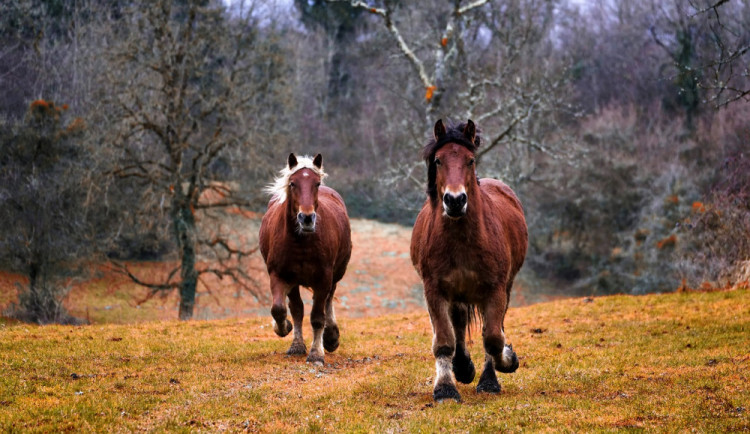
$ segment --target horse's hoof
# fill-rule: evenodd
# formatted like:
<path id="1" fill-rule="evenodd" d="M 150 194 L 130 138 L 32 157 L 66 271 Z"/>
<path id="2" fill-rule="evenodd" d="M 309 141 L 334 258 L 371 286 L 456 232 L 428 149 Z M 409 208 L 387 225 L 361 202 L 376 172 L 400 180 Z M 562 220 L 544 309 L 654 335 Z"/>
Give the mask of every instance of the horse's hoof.
<path id="1" fill-rule="evenodd" d="M 339 330 L 337 326 L 330 327 L 325 327 L 323 335 L 323 346 L 325 350 L 330 353 L 335 351 L 339 346 Z"/>
<path id="2" fill-rule="evenodd" d="M 519 360 L 516 354 L 512 349 L 512 346 L 506 345 L 504 348 L 500 359 L 500 363 L 496 363 L 497 369 L 499 372 L 506 373 L 513 373 L 518 369 L 519 365 Z"/>
<path id="3" fill-rule="evenodd" d="M 286 354 L 290 356 L 301 355 L 306 355 L 307 353 L 306 347 L 304 343 L 294 342 L 293 342 Z"/>
<path id="4" fill-rule="evenodd" d="M 315 351 L 311 351 L 306 360 L 307 363 L 310 363 L 315 365 L 322 366 L 324 365 L 324 356 Z"/>
<path id="5" fill-rule="evenodd" d="M 481 375 L 476 389 L 478 393 L 483 393 L 500 394 L 501 388 L 496 376 L 494 367 L 492 366 L 492 362 L 485 363 L 483 371 Z"/>
<path id="6" fill-rule="evenodd" d="M 274 322 L 274 331 L 278 336 L 283 337 L 287 336 L 292 330 L 293 328 L 292 323 L 287 319 L 285 322 L 284 326 L 284 330 L 280 330 L 278 326 L 278 323 Z"/>
<path id="7" fill-rule="evenodd" d="M 476 389 L 478 393 L 483 393 L 498 394 L 501 392 L 501 388 L 497 380 L 493 381 L 489 379 L 484 379 L 479 382 Z"/>
<path id="8" fill-rule="evenodd" d="M 435 387 L 433 393 L 433 399 L 439 403 L 445 401 L 443 400 L 451 399 L 457 402 L 461 402 L 461 398 L 459 393 L 455 386 L 451 384 L 440 384 Z"/>
<path id="9" fill-rule="evenodd" d="M 460 358 L 454 357 L 453 362 L 453 370 L 456 380 L 464 384 L 470 384 L 473 380 L 475 376 L 476 372 L 475 367 L 473 363 L 470 359 L 466 358 Z"/>

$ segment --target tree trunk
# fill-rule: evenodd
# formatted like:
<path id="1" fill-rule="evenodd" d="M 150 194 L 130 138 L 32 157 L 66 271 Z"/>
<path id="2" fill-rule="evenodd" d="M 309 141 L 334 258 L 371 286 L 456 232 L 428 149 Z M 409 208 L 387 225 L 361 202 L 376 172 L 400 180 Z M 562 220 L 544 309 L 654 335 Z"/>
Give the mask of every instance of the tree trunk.
<path id="1" fill-rule="evenodd" d="M 181 281 L 179 291 L 180 296 L 179 315 L 179 320 L 188 320 L 192 319 L 194 309 L 198 274 L 195 267 L 196 259 L 196 255 L 195 248 L 196 244 L 195 229 L 195 221 L 193 213 L 186 199 L 177 209 L 174 219 L 175 234 L 177 239 L 181 255 Z"/>

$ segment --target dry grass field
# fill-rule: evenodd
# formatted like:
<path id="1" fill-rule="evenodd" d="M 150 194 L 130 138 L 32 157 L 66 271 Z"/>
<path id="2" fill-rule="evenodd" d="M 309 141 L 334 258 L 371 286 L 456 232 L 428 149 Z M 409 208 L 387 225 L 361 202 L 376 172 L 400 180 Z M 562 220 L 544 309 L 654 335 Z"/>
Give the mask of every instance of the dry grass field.
<path id="1" fill-rule="evenodd" d="M 80 326 L 37 326 L 0 321 L 0 431 L 28 431 L 306 431 L 391 432 L 408 431 L 599 431 L 624 430 L 726 432 L 750 431 L 750 294 L 747 288 L 724 291 L 561 300 L 510 309 L 506 321 L 507 336 L 520 356 L 521 366 L 516 373 L 499 377 L 503 388 L 499 396 L 477 395 L 474 385 L 459 385 L 464 402 L 435 404 L 430 394 L 435 365 L 430 351 L 431 329 L 425 311 L 363 318 L 341 318 L 342 338 L 339 351 L 328 355 L 322 368 L 307 364 L 302 357 L 284 356 L 292 338 L 276 338 L 266 317 L 183 322 L 166 321 Z M 477 330 L 470 350 L 476 362 L 482 352 Z"/>

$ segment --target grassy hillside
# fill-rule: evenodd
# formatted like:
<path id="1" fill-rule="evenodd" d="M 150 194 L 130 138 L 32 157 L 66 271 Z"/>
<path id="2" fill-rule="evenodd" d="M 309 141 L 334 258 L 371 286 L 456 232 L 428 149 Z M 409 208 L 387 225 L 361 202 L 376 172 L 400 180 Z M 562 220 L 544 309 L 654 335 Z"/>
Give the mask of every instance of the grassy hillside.
<path id="1" fill-rule="evenodd" d="M 291 338 L 277 338 L 270 329 L 270 318 L 181 322 L 154 322 L 131 325 L 53 326 L 42 327 L 5 322 L 0 327 L 0 431 L 131 430 L 375 431 L 502 430 L 601 430 L 643 428 L 660 430 L 739 431 L 750 430 L 750 292 L 744 289 L 735 291 L 564 300 L 509 310 L 506 332 L 522 361 L 517 373 L 500 377 L 503 390 L 499 396 L 477 395 L 472 386 L 458 386 L 465 402 L 434 404 L 430 396 L 434 364 L 430 351 L 431 332 L 426 312 L 360 319 L 342 318 L 342 342 L 338 352 L 326 356 L 325 367 L 312 367 L 301 358 L 284 356 Z M 471 351 L 475 361 L 482 352 L 477 330 Z"/>

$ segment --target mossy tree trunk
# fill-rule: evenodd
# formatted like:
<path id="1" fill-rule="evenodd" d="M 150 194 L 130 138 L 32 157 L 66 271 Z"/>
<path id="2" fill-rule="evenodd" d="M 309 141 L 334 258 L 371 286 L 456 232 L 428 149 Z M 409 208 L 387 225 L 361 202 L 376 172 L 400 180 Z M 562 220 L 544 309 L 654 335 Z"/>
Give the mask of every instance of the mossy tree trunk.
<path id="1" fill-rule="evenodd" d="M 192 210 L 185 200 L 182 204 L 175 207 L 176 212 L 173 220 L 175 235 L 179 247 L 181 258 L 181 281 L 179 287 L 180 302 L 179 307 L 179 320 L 190 320 L 193 316 L 195 303 L 198 274 L 196 267 L 196 235 L 195 218 Z"/>

